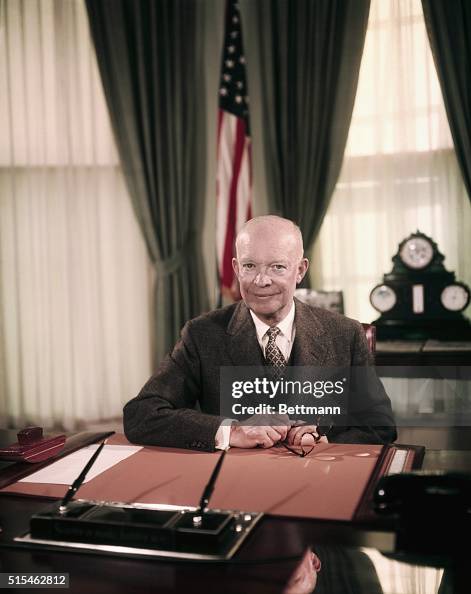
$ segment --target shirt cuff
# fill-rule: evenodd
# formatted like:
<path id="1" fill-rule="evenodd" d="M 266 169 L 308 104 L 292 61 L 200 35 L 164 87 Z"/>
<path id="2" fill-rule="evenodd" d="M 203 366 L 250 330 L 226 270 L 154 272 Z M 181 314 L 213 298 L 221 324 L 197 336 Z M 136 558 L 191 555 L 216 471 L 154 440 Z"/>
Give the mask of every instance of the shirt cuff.
<path id="1" fill-rule="evenodd" d="M 215 436 L 215 449 L 224 450 L 229 449 L 230 445 L 230 436 L 232 424 L 235 422 L 235 419 L 224 419 L 218 429 Z"/>

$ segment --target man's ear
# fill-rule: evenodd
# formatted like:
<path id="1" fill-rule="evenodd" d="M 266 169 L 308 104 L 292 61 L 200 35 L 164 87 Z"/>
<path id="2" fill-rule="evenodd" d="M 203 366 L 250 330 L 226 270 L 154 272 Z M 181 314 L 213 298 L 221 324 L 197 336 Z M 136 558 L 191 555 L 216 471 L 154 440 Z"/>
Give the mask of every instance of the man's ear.
<path id="1" fill-rule="evenodd" d="M 232 258 L 232 267 L 237 278 L 239 278 L 239 266 L 238 262 L 236 258 Z"/>
<path id="2" fill-rule="evenodd" d="M 309 261 L 307 258 L 304 258 L 299 262 L 297 271 L 296 284 L 302 283 L 301 282 L 305 275 L 309 267 Z"/>

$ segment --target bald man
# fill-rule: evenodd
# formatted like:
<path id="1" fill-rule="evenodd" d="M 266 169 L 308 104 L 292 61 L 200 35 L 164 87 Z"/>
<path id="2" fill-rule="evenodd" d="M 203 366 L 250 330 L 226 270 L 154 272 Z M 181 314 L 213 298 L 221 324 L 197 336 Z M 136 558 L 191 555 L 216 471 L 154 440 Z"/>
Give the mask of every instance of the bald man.
<path id="1" fill-rule="evenodd" d="M 138 395 L 124 406 L 124 431 L 129 440 L 136 443 L 211 451 L 228 447 L 271 447 L 281 441 L 298 446 L 306 434 L 317 433 L 317 426 L 296 422 L 284 416 L 268 423 L 255 415 L 251 424 L 241 424 L 220 416 L 220 367 L 225 366 L 245 366 L 264 365 L 273 353 L 287 365 L 326 367 L 366 366 L 371 363 L 365 336 L 360 324 L 343 316 L 304 304 L 294 298 L 294 291 L 307 272 L 309 262 L 304 256 L 301 231 L 292 221 L 271 215 L 252 219 L 245 224 L 236 239 L 236 256 L 233 260 L 233 267 L 239 281 L 242 301 L 195 318 L 186 324 L 176 345 Z M 378 380 L 374 390 L 367 390 L 359 395 L 362 400 L 354 404 L 361 413 L 361 422 L 351 426 L 333 427 L 327 439 L 340 443 L 388 443 L 397 437 L 389 398 Z"/>

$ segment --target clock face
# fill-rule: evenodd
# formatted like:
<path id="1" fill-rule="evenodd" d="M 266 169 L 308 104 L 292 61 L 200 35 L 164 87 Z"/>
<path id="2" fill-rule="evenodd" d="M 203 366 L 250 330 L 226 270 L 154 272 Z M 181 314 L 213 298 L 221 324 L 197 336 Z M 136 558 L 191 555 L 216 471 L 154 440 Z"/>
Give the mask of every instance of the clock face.
<path id="1" fill-rule="evenodd" d="M 382 313 L 386 312 L 392 309 L 396 303 L 397 299 L 395 291 L 391 287 L 383 284 L 375 287 L 371 292 L 370 297 L 370 301 L 373 307 L 378 311 Z"/>
<path id="2" fill-rule="evenodd" d="M 470 298 L 470 294 L 467 287 L 461 284 L 455 283 L 457 284 L 451 284 L 444 288 L 440 297 L 441 302 L 444 308 L 450 311 L 458 312 L 464 310 L 468 305 Z"/>
<path id="3" fill-rule="evenodd" d="M 426 267 L 432 261 L 434 253 L 433 252 L 433 247 L 430 241 L 422 237 L 412 237 L 405 242 L 401 249 L 399 254 L 402 261 L 407 267 L 418 270 Z"/>

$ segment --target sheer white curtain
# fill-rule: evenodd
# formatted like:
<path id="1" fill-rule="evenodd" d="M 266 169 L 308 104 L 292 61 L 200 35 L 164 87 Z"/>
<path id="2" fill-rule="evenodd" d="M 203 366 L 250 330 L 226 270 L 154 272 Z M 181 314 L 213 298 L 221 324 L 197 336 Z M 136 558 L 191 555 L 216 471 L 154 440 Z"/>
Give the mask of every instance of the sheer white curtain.
<path id="1" fill-rule="evenodd" d="M 312 271 L 313 287 L 344 291 L 346 314 L 365 322 L 375 319 L 380 315 L 369 304 L 369 292 L 392 267 L 391 259 L 402 239 L 418 229 L 433 238 L 446 257 L 444 266 L 457 273 L 457 279 L 469 284 L 471 280 L 471 207 L 463 185 L 455 156 L 442 98 L 426 33 L 420 0 L 372 0 L 368 29 L 357 94 L 342 172 L 312 255 Z"/>
<path id="2" fill-rule="evenodd" d="M 0 410 L 3 422 L 19 426 L 34 423 L 71 429 L 88 422 L 120 415 L 123 403 L 135 394 L 151 372 L 150 269 L 145 247 L 130 205 L 114 145 L 83 4 L 80 0 L 0 0 Z"/>

